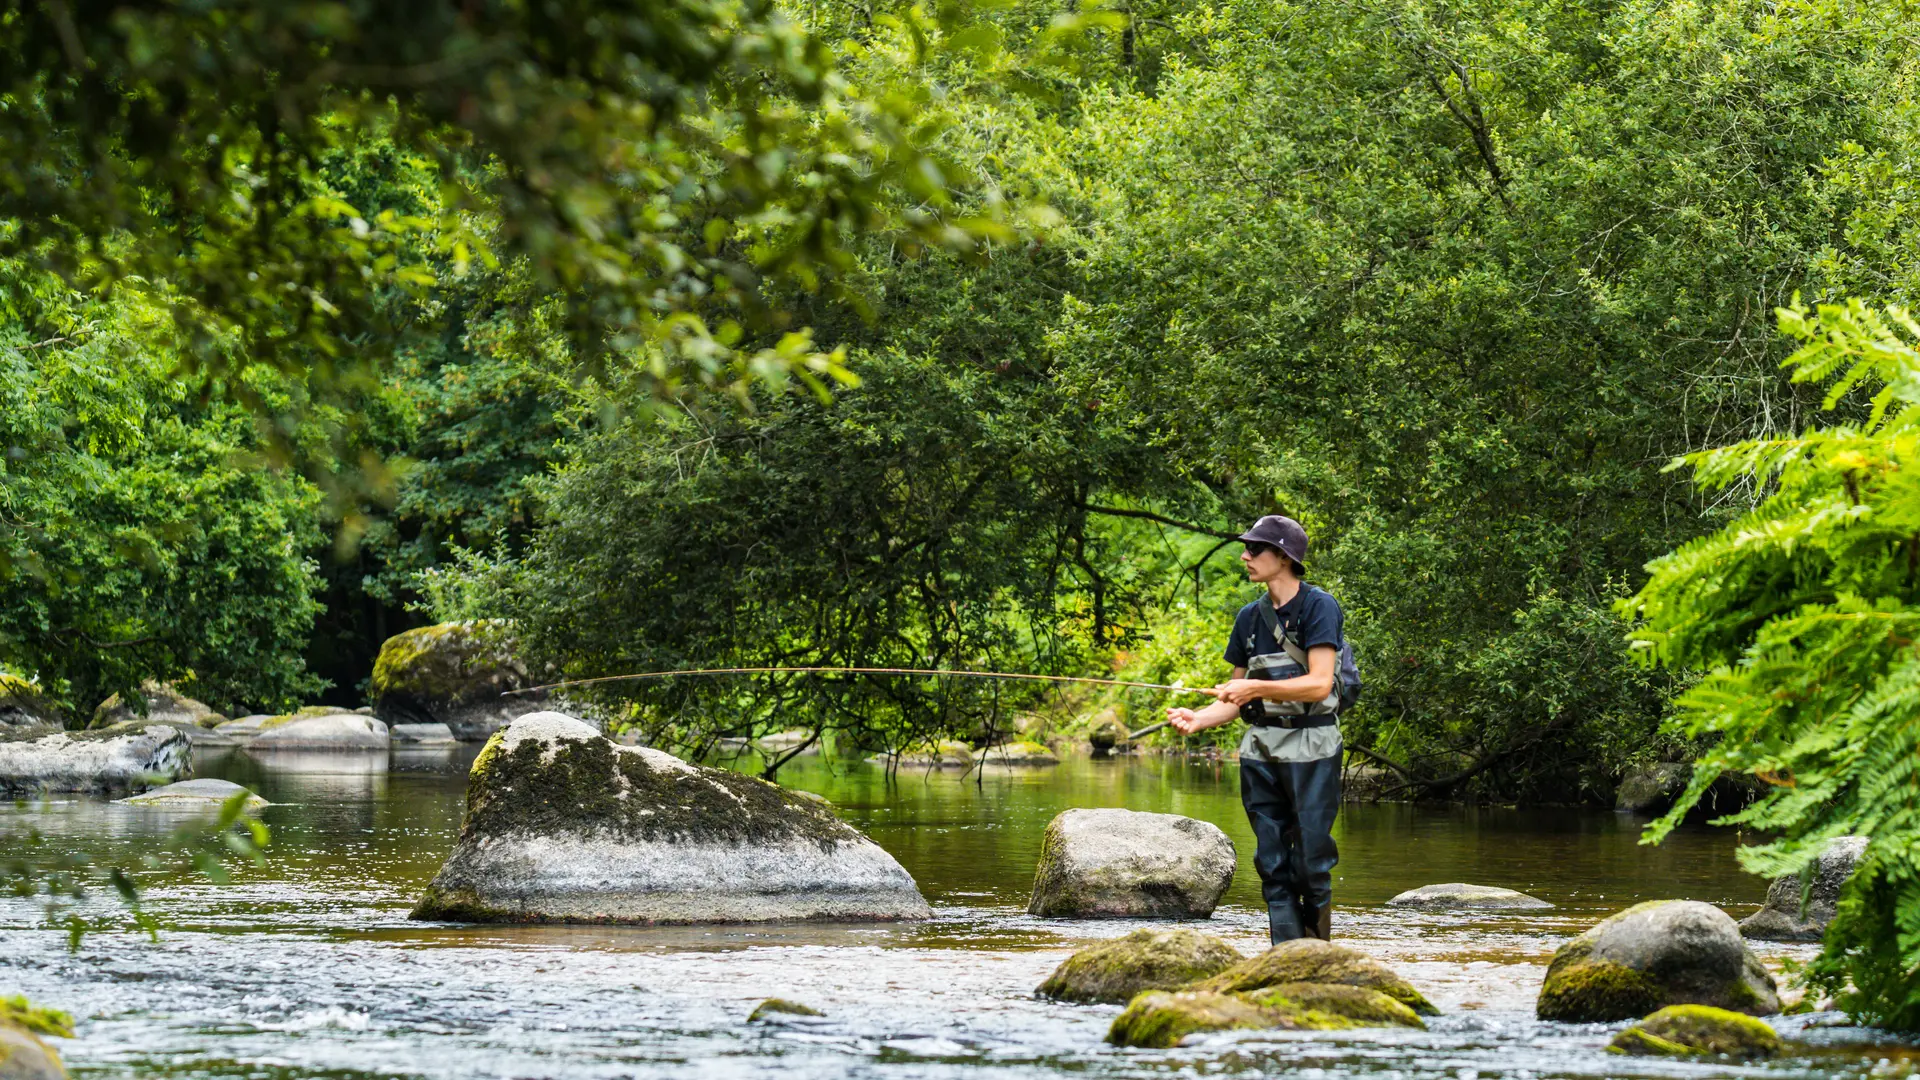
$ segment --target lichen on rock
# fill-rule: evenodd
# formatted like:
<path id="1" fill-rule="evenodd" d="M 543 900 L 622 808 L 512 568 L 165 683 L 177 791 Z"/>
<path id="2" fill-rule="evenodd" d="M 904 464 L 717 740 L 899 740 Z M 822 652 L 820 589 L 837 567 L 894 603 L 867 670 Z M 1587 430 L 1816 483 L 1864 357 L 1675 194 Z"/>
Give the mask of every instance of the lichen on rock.
<path id="1" fill-rule="evenodd" d="M 71 1017 L 63 1011 L 35 1006 L 22 996 L 0 997 L 0 1080 L 65 1080 L 67 1075 L 57 1053 L 38 1037 L 43 1035 L 66 1038 L 73 1037 Z"/>
<path id="2" fill-rule="evenodd" d="M 239 785 L 225 780 L 210 778 L 199 778 L 171 784 L 136 795 L 116 800 L 122 804 L 162 809 L 174 809 L 200 811 L 214 811 L 220 809 L 229 799 L 244 794 L 243 806 L 249 812 L 262 809 L 272 804 L 262 797 Z"/>
<path id="3" fill-rule="evenodd" d="M 210 728 L 228 719 L 203 703 L 186 695 L 173 685 L 149 680 L 141 684 L 138 693 L 144 700 L 144 712 L 140 703 L 124 700 L 118 693 L 97 705 L 89 727 L 103 729 L 129 721 L 154 722 L 186 727 Z"/>
<path id="4" fill-rule="evenodd" d="M 1663 1008 L 1616 1035 L 1608 1046 L 1610 1052 L 1633 1055 L 1656 1056 L 1724 1055 L 1744 1059 L 1771 1057 L 1781 1052 L 1786 1044 L 1767 1023 L 1744 1014 L 1702 1005 L 1676 1005 Z"/>
<path id="5" fill-rule="evenodd" d="M 1672 1004 L 1704 1004 L 1754 1015 L 1774 1014 L 1780 1007 L 1774 982 L 1762 963 L 1745 946 L 1732 919 L 1714 906 L 1694 901 L 1653 901 L 1634 906 L 1597 924 L 1556 951 L 1537 1000 L 1536 1011 L 1540 1019 L 1580 1022 L 1628 1020 Z"/>
<path id="6" fill-rule="evenodd" d="M 619 746 L 576 718 L 546 711 L 521 717 L 490 740 L 470 769 L 467 812 L 458 843 L 413 914 L 414 918 L 493 922 L 512 921 L 677 923 L 818 919 L 856 920 L 922 918 L 932 914 L 910 876 L 893 858 L 818 802 L 740 773 L 696 766 L 652 748 Z"/>
<path id="7" fill-rule="evenodd" d="M 1125 1003 L 1145 990 L 1174 990 L 1217 973 L 1245 958 L 1219 937 L 1184 928 L 1147 928 L 1080 950 L 1061 963 L 1036 992 L 1041 996 L 1077 1003 Z"/>
<path id="8" fill-rule="evenodd" d="M 1135 997 L 1111 1026 L 1106 1041 L 1114 1045 L 1169 1049 L 1195 1033 L 1231 1030 L 1341 1030 L 1370 1027 L 1425 1027 L 1422 1021 L 1403 1004 L 1376 991 L 1347 985 L 1281 984 L 1246 993 L 1233 993 L 1196 989 L 1175 992 L 1147 991 Z"/>
<path id="9" fill-rule="evenodd" d="M 1425 1024 L 1408 1005 L 1378 990 L 1345 984 L 1311 983 L 1281 983 L 1239 995 L 1266 1008 L 1279 1009 L 1294 1015 L 1335 1015 L 1353 1026 L 1425 1028 Z"/>
<path id="10" fill-rule="evenodd" d="M 1438 1011 L 1418 990 L 1392 970 L 1356 950 L 1329 942 L 1307 938 L 1281 943 L 1218 974 L 1194 984 L 1191 989 L 1243 994 L 1282 984 L 1329 984 L 1351 986 L 1377 991 L 1420 1015 L 1438 1015 Z"/>

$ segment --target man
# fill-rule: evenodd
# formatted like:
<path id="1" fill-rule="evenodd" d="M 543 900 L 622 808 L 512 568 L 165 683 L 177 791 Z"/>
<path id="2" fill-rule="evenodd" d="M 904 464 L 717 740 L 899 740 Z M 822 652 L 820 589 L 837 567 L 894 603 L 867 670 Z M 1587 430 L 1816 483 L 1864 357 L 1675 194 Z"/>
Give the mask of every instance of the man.
<path id="1" fill-rule="evenodd" d="M 1187 735 L 1244 717 L 1250 725 L 1239 749 L 1242 799 L 1256 838 L 1255 863 L 1268 907 L 1271 941 L 1276 944 L 1310 935 L 1327 940 L 1331 931 L 1331 873 L 1339 855 L 1330 833 L 1339 805 L 1342 744 L 1337 722 L 1341 699 L 1338 670 L 1344 614 L 1332 595 L 1303 581 L 1308 541 L 1306 530 L 1291 518 L 1270 514 L 1238 538 L 1247 545 L 1241 557 L 1250 581 L 1266 585 L 1266 595 L 1241 609 L 1223 658 L 1233 666 L 1232 678 L 1208 691 L 1218 700 L 1202 709 L 1169 708 L 1168 721 Z"/>

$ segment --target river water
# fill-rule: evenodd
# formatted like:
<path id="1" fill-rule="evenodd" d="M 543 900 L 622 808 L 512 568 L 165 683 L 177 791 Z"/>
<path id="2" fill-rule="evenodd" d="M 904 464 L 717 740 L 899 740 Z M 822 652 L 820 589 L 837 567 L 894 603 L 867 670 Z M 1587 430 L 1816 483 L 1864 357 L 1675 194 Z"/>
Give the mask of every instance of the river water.
<path id="1" fill-rule="evenodd" d="M 936 1080 L 1039 1078 L 1335 1077 L 1482 1078 L 1910 1075 L 1920 1063 L 1915 1050 L 1867 1031 L 1830 1026 L 1835 1014 L 1778 1021 L 1811 1048 L 1760 1067 L 1624 1059 L 1602 1052 L 1615 1026 L 1538 1023 L 1531 1005 L 1553 949 L 1603 915 L 1648 898 L 1713 901 L 1738 918 L 1757 906 L 1765 885 L 1737 869 L 1733 832 L 1688 827 L 1656 849 L 1637 844 L 1639 823 L 1606 812 L 1347 805 L 1337 827 L 1336 937 L 1399 970 L 1445 1012 L 1426 1032 L 1269 1033 L 1210 1037 L 1172 1051 L 1115 1050 L 1101 1040 L 1118 1007 L 1060 1005 L 1034 999 L 1031 991 L 1072 949 L 1141 924 L 1036 920 L 1024 911 L 1043 828 L 1066 807 L 1114 806 L 1183 814 L 1219 824 L 1241 850 L 1241 871 L 1208 928 L 1247 953 L 1265 947 L 1264 922 L 1233 765 L 1156 759 L 1086 760 L 975 777 L 908 772 L 893 782 L 869 765 L 804 759 L 782 770 L 783 783 L 822 794 L 913 872 L 938 916 L 916 925 L 647 928 L 459 926 L 408 922 L 405 914 L 454 842 L 465 800 L 463 751 L 259 761 L 243 753 L 202 761 L 199 772 L 245 782 L 276 803 L 262 814 L 274 830 L 269 862 L 220 887 L 181 874 L 149 874 L 146 901 L 167 926 L 157 944 L 124 929 L 94 933 L 72 954 L 36 905 L 0 899 L 0 994 L 18 992 L 76 1015 L 79 1037 L 59 1044 L 75 1077 L 366 1078 L 730 1078 Z M 123 859 L 148 848 L 174 824 L 168 813 L 79 800 L 0 808 L 0 838 L 35 827 L 58 849 Z M 1410 914 L 1382 905 L 1405 888 L 1451 880 L 1520 888 L 1558 905 L 1545 914 Z M 772 995 L 808 1002 L 826 1017 L 771 1026 L 743 1023 L 756 1002 Z M 1759 946 L 1769 964 L 1811 956 L 1810 946 Z"/>

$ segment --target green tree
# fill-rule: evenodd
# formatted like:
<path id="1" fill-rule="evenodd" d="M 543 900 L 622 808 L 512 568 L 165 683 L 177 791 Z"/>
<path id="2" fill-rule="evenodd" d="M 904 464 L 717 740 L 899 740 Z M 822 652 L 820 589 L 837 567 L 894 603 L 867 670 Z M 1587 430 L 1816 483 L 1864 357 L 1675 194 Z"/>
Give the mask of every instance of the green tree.
<path id="1" fill-rule="evenodd" d="M 1776 838 L 1739 849 L 1743 866 L 1768 876 L 1803 870 L 1834 836 L 1870 837 L 1811 971 L 1814 981 L 1867 1022 L 1909 1031 L 1920 1029 L 1920 701 L 1920 408 L 1920 325 L 1898 307 L 1879 313 L 1856 302 L 1780 311 L 1782 329 L 1806 343 L 1788 361 L 1797 383 L 1828 386 L 1824 405 L 1831 410 L 1872 395 L 1864 414 L 1788 436 L 1740 442 L 1681 459 L 1703 491 L 1756 493 L 1759 502 L 1725 526 L 1654 561 L 1649 581 L 1622 609 L 1637 620 L 1634 646 L 1649 663 L 1701 670 L 1705 676 L 1680 699 L 1676 727 L 1707 742 L 1692 782 L 1672 812 L 1648 829 L 1648 843 L 1661 839 L 1723 771 L 1756 776 L 1767 784 L 1766 797 L 1724 821 L 1749 825 Z"/>

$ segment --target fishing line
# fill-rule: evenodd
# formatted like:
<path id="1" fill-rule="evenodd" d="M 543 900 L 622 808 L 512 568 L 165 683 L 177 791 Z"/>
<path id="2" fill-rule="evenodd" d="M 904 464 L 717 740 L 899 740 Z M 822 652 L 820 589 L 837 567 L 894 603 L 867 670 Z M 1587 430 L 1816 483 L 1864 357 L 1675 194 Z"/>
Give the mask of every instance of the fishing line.
<path id="1" fill-rule="evenodd" d="M 949 676 L 992 679 L 1064 682 L 1128 688 L 1154 689 L 1176 693 L 1212 695 L 1206 690 L 1175 685 L 1098 678 L 948 669 L 923 669 L 879 667 L 821 666 L 774 666 L 660 671 L 569 680 L 503 692 L 503 696 L 619 681 L 634 681 L 693 676 L 772 674 L 846 674 L 924 676 Z"/>

